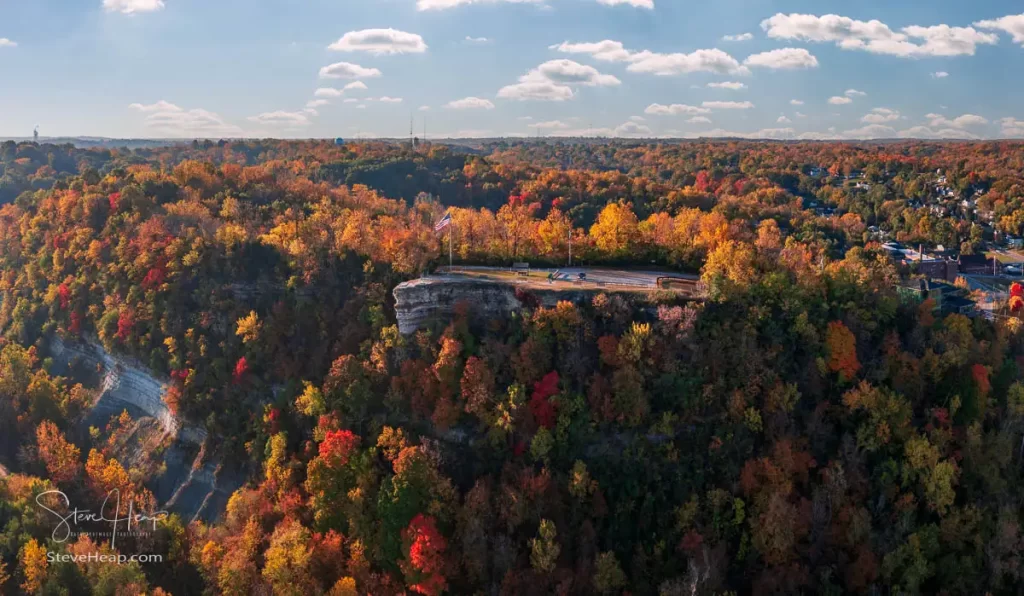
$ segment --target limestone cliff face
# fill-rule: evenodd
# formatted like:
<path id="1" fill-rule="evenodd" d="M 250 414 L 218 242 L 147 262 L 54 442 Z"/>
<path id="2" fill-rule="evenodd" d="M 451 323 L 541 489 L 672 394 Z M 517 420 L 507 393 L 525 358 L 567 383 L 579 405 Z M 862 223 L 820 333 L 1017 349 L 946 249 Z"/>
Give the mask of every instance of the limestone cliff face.
<path id="1" fill-rule="evenodd" d="M 479 319 L 504 318 L 525 306 L 517 296 L 517 288 L 545 307 L 554 307 L 560 300 L 580 304 L 591 300 L 598 293 L 616 294 L 620 292 L 612 289 L 550 288 L 535 285 L 528 287 L 513 283 L 467 278 L 428 277 L 409 281 L 399 285 L 394 289 L 396 316 L 400 332 L 408 335 L 432 321 L 444 321 L 450 319 L 459 303 L 466 303 L 474 317 Z M 626 295 L 636 296 L 638 292 L 621 292 Z"/>
<path id="2" fill-rule="evenodd" d="M 183 428 L 180 422 L 171 412 L 162 400 L 168 381 L 156 377 L 148 368 L 130 358 L 108 353 L 100 343 L 94 340 L 82 342 L 66 342 L 55 335 L 49 345 L 57 373 L 66 374 L 76 368 L 85 367 L 100 372 L 99 395 L 90 418 L 100 420 L 104 423 L 111 415 L 115 415 L 126 409 L 135 417 L 146 416 L 158 421 L 166 433 L 194 443 L 200 443 L 205 440 L 205 431 L 197 428 Z"/>
<path id="3" fill-rule="evenodd" d="M 162 506 L 181 515 L 188 521 L 199 519 L 210 521 L 217 518 L 223 510 L 230 495 L 246 481 L 242 470 L 227 466 L 218 458 L 207 455 L 207 432 L 201 428 L 183 423 L 169 410 L 162 398 L 168 382 L 134 359 L 110 353 L 95 339 L 72 342 L 53 336 L 49 344 L 55 374 L 68 377 L 98 390 L 98 397 L 83 422 L 84 426 L 105 427 L 111 417 L 127 410 L 135 421 L 131 436 L 140 438 L 123 454 L 129 462 L 146 462 L 154 459 L 163 464 L 160 472 L 151 477 L 147 483 Z M 148 452 L 145 445 L 161 444 L 165 447 L 157 454 Z"/>
<path id="4" fill-rule="evenodd" d="M 477 314 L 485 316 L 505 316 L 522 305 L 516 298 L 514 288 L 509 285 L 480 280 L 451 280 L 439 278 L 423 278 L 399 284 L 394 291 L 396 302 L 396 315 L 400 332 L 404 334 L 411 334 L 429 321 L 449 318 L 453 315 L 456 305 L 466 301 Z"/>

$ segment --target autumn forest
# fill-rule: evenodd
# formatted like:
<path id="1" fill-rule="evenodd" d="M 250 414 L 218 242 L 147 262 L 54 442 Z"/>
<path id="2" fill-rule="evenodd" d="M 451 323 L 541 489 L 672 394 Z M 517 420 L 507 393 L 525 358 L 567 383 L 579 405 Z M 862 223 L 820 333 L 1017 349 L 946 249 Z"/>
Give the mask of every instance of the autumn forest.
<path id="1" fill-rule="evenodd" d="M 1024 327 L 1017 311 L 989 317 L 950 312 L 899 289 L 923 284 L 921 270 L 889 257 L 884 241 L 977 255 L 1024 230 L 1024 143 L 943 143 L 599 142 L 547 141 L 488 142 L 466 147 L 419 143 L 248 140 L 123 149 L 7 142 L 0 145 L 0 594 L 562 595 L 891 594 L 1019 594 L 1024 578 Z M 561 267 L 572 244 L 573 261 L 592 267 L 647 268 L 699 276 L 700 294 L 602 292 L 545 306 L 525 288 L 509 316 L 488 316 L 470 300 L 409 334 L 398 331 L 394 287 L 454 262 L 461 265 Z M 119 409 L 99 419 L 97 404 L 120 364 L 67 367 L 66 346 L 88 346 L 159 384 L 164 421 Z M 112 490 L 141 511 L 168 510 L 148 531 L 117 538 L 80 533 L 61 541 L 51 509 L 99 508 Z M 195 484 L 208 467 L 222 495 L 191 509 L 164 484 L 176 465 Z M 97 552 L 158 554 L 159 562 L 106 563 L 53 557 Z M 199 437 L 178 460 L 183 429 Z M 434 230 L 447 213 L 451 229 Z"/>

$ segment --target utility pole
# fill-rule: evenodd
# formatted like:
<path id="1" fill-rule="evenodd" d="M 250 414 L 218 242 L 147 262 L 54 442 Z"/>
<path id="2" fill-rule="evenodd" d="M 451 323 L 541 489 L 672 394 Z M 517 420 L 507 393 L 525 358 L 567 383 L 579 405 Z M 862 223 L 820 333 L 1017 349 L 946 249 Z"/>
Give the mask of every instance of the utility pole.
<path id="1" fill-rule="evenodd" d="M 453 270 L 453 236 L 454 220 L 449 224 L 449 262 L 450 260 L 449 269 L 449 275 L 451 275 Z"/>
<path id="2" fill-rule="evenodd" d="M 573 232 L 571 224 L 570 226 L 568 236 L 568 266 L 571 267 L 572 265 L 572 234 Z"/>

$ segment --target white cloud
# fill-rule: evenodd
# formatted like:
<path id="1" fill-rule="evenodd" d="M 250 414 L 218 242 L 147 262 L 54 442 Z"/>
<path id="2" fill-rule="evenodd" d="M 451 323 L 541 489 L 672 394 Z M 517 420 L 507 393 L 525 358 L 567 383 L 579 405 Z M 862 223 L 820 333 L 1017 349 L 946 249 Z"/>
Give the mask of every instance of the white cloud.
<path id="1" fill-rule="evenodd" d="M 726 35 L 721 38 L 725 41 L 737 42 L 753 40 L 754 35 L 748 32 L 744 33 L 735 35 Z"/>
<path id="2" fill-rule="evenodd" d="M 712 83 L 708 83 L 707 87 L 719 89 L 738 90 L 746 89 L 747 88 L 746 84 L 739 82 L 714 82 Z"/>
<path id="3" fill-rule="evenodd" d="M 844 105 L 849 104 L 854 101 L 848 97 L 840 96 L 832 96 L 828 101 L 829 104 L 834 105 Z"/>
<path id="4" fill-rule="evenodd" d="M 351 52 L 356 51 L 367 52 L 374 55 L 388 55 L 412 53 L 424 53 L 429 48 L 420 35 L 388 28 L 389 29 L 369 29 L 347 32 L 339 40 L 328 46 L 328 50 Z"/>
<path id="5" fill-rule="evenodd" d="M 888 25 L 877 20 L 865 22 L 833 14 L 821 16 L 802 14 L 784 14 L 780 13 L 760 23 L 770 38 L 823 42 L 833 42 L 842 49 L 863 51 L 905 57 L 974 55 L 978 45 L 998 43 L 998 35 L 979 32 L 971 27 L 951 27 L 945 24 L 930 27 L 910 26 L 902 28 L 900 33 L 894 32 Z"/>
<path id="6" fill-rule="evenodd" d="M 651 115 L 688 115 L 707 114 L 711 112 L 710 108 L 693 106 L 682 104 L 678 104 L 664 105 L 656 103 L 650 105 L 645 109 L 645 113 Z"/>
<path id="7" fill-rule="evenodd" d="M 807 116 L 807 115 L 803 113 L 798 111 L 799 112 L 795 112 L 795 116 L 799 118 L 806 118 Z"/>
<path id="8" fill-rule="evenodd" d="M 645 73 L 663 76 L 685 74 L 696 72 L 712 72 L 722 74 L 747 74 L 748 70 L 739 64 L 737 60 L 722 50 L 716 49 L 701 49 L 688 54 L 681 53 L 663 54 L 644 51 L 632 55 L 627 70 L 631 72 Z"/>
<path id="9" fill-rule="evenodd" d="M 711 124 L 712 122 L 710 119 L 704 116 L 695 116 L 689 119 L 685 122 L 692 124 Z"/>
<path id="10" fill-rule="evenodd" d="M 290 128 L 300 128 L 308 126 L 310 122 L 306 113 L 299 112 L 275 111 L 261 114 L 247 118 L 249 121 L 264 125 L 277 127 Z"/>
<path id="11" fill-rule="evenodd" d="M 986 125 L 990 122 L 983 117 L 972 114 L 965 114 L 951 120 L 941 115 L 932 113 L 925 116 L 930 120 L 929 126 L 933 128 L 950 128 L 961 129 L 969 127 Z"/>
<path id="12" fill-rule="evenodd" d="M 538 82 L 522 82 L 501 88 L 498 93 L 498 98 L 524 101 L 528 100 L 549 101 L 563 101 L 572 99 L 575 95 L 572 89 L 568 86 L 555 84 L 548 81 L 540 81 Z"/>
<path id="13" fill-rule="evenodd" d="M 519 78 L 519 83 L 506 86 L 499 90 L 498 97 L 504 99 L 525 100 L 560 101 L 572 99 L 575 95 L 570 85 L 597 86 L 616 86 L 621 84 L 620 80 L 614 76 L 600 73 L 595 68 L 565 59 L 547 61 Z"/>
<path id="14" fill-rule="evenodd" d="M 946 129 L 934 130 L 928 127 L 921 126 L 917 126 L 909 129 L 899 131 L 896 135 L 902 138 L 917 138 L 940 139 L 965 139 L 976 140 L 981 138 L 974 134 L 963 130 L 953 129 Z"/>
<path id="15" fill-rule="evenodd" d="M 890 138 L 896 135 L 896 131 L 892 127 L 879 124 L 870 124 L 859 129 L 847 130 L 842 133 L 845 138 L 858 139 L 867 139 Z"/>
<path id="16" fill-rule="evenodd" d="M 379 77 L 383 74 L 379 69 L 373 68 L 366 68 L 356 64 L 345 62 L 339 62 L 324 67 L 320 69 L 319 74 L 320 78 L 349 79 Z"/>
<path id="17" fill-rule="evenodd" d="M 419 111 L 423 112 L 430 111 L 430 106 L 424 105 L 423 105 L 419 107 L 418 110 Z"/>
<path id="18" fill-rule="evenodd" d="M 949 73 L 944 71 L 939 71 L 932 73 L 931 77 L 938 79 L 947 78 L 949 75 Z"/>
<path id="19" fill-rule="evenodd" d="M 777 119 L 777 123 L 782 124 L 790 124 L 792 123 L 791 119 L 790 119 L 784 115 L 782 115 Z"/>
<path id="20" fill-rule="evenodd" d="M 454 8 L 459 6 L 475 4 L 495 4 L 501 2 L 524 4 L 540 4 L 544 0 L 417 0 L 417 9 L 421 11 L 430 10 L 441 10 Z"/>
<path id="21" fill-rule="evenodd" d="M 777 128 L 763 129 L 749 133 L 729 131 L 724 129 L 714 129 L 710 131 L 698 133 L 698 137 L 721 138 L 767 139 L 781 140 L 792 139 L 796 132 L 791 128 L 785 128 Z M 690 136 L 696 136 L 691 134 Z"/>
<path id="22" fill-rule="evenodd" d="M 555 121 L 541 122 L 528 125 L 532 128 L 543 129 L 565 129 L 569 128 L 569 125 L 563 122 L 558 120 L 553 120 Z"/>
<path id="23" fill-rule="evenodd" d="M 753 103 L 748 101 L 741 102 L 725 101 L 706 101 L 701 104 L 705 108 L 716 110 L 742 110 L 751 109 L 755 107 Z"/>
<path id="24" fill-rule="evenodd" d="M 861 122 L 868 124 L 881 124 L 896 121 L 900 119 L 901 115 L 899 111 L 886 108 L 874 108 L 870 113 L 861 118 Z"/>
<path id="25" fill-rule="evenodd" d="M 344 91 L 334 88 L 319 88 L 315 90 L 314 95 L 316 97 L 339 97 L 343 95 Z"/>
<path id="26" fill-rule="evenodd" d="M 628 137 L 633 136 L 652 136 L 653 132 L 652 129 L 645 125 L 630 121 L 628 121 L 616 127 L 613 131 L 613 136 L 624 136 Z"/>
<path id="27" fill-rule="evenodd" d="M 613 62 L 628 62 L 633 54 L 633 53 L 625 49 L 621 42 L 605 40 L 604 41 L 592 43 L 572 43 L 566 42 L 549 46 L 550 49 L 559 51 L 563 53 L 578 54 L 588 54 L 598 60 Z"/>
<path id="28" fill-rule="evenodd" d="M 379 102 L 384 103 L 391 103 L 395 104 L 400 103 L 404 100 L 401 98 L 396 98 L 385 96 L 383 96 L 378 99 Z"/>
<path id="29" fill-rule="evenodd" d="M 578 54 L 589 54 L 597 60 L 628 63 L 627 71 L 665 76 L 698 72 L 713 72 L 721 74 L 748 74 L 749 70 L 740 65 L 736 59 L 720 49 L 700 49 L 689 54 L 679 53 L 657 53 L 645 50 L 636 52 L 625 49 L 621 42 L 605 40 L 600 42 L 588 43 L 573 43 L 565 42 L 553 45 L 548 48 L 565 53 Z"/>
<path id="30" fill-rule="evenodd" d="M 1002 31 L 1011 34 L 1014 42 L 1020 44 L 1024 44 L 1024 14 L 1001 17 L 1000 19 L 989 20 L 985 20 L 974 23 L 974 26 L 984 29 Z"/>
<path id="31" fill-rule="evenodd" d="M 1007 137 L 1024 137 L 1024 121 L 1011 117 L 1007 117 L 1000 120 L 1001 130 L 1002 134 Z"/>
<path id="32" fill-rule="evenodd" d="M 17 47 L 17 43 L 7 38 L 0 38 L 0 48 L 5 47 Z"/>
<path id="33" fill-rule="evenodd" d="M 307 102 L 306 107 L 309 108 L 317 108 L 331 103 L 327 100 L 323 99 L 317 99 L 315 100 L 311 100 Z"/>
<path id="34" fill-rule="evenodd" d="M 466 98 L 449 102 L 445 107 L 451 109 L 483 109 L 490 110 L 495 108 L 495 106 L 490 100 L 474 97 L 466 97 Z"/>
<path id="35" fill-rule="evenodd" d="M 817 58 L 804 48 L 781 48 L 749 56 L 744 62 L 744 65 L 774 69 L 803 69 L 816 68 L 819 64 Z"/>
<path id="36" fill-rule="evenodd" d="M 654 9 L 654 0 L 597 0 L 599 4 L 610 6 L 623 5 L 623 4 L 639 8 Z"/>
<path id="37" fill-rule="evenodd" d="M 489 39 L 485 37 L 476 37 L 466 36 L 464 41 L 471 43 L 488 43 Z"/>
<path id="38" fill-rule="evenodd" d="M 643 117 L 638 115 L 634 115 L 629 118 L 631 120 L 637 122 L 646 122 L 646 118 Z"/>
<path id="39" fill-rule="evenodd" d="M 591 66 L 583 65 L 571 60 L 562 59 L 545 62 L 519 79 L 521 82 L 542 81 L 546 80 L 558 84 L 596 86 L 616 86 L 621 84 L 620 80 L 614 76 L 601 73 Z"/>
<path id="40" fill-rule="evenodd" d="M 103 0 L 103 8 L 108 12 L 119 12 L 125 14 L 131 14 L 153 12 L 161 10 L 165 7 L 163 0 Z"/>
<path id="41" fill-rule="evenodd" d="M 156 134 L 172 137 L 243 137 L 244 133 L 241 128 L 225 122 L 223 118 L 217 114 L 203 109 L 195 109 L 187 110 L 164 100 L 151 104 L 132 103 L 129 108 L 146 114 L 144 125 Z"/>
<path id="42" fill-rule="evenodd" d="M 789 103 L 795 106 L 799 106 L 804 105 L 804 101 L 796 99 L 792 99 Z"/>
<path id="43" fill-rule="evenodd" d="M 367 90 L 368 88 L 364 82 L 360 81 L 354 81 L 345 85 L 343 89 L 346 91 L 353 90 Z"/>
<path id="44" fill-rule="evenodd" d="M 851 98 L 856 97 L 862 97 L 867 96 L 867 93 L 865 92 L 854 89 L 849 89 L 844 92 L 844 95 Z"/>

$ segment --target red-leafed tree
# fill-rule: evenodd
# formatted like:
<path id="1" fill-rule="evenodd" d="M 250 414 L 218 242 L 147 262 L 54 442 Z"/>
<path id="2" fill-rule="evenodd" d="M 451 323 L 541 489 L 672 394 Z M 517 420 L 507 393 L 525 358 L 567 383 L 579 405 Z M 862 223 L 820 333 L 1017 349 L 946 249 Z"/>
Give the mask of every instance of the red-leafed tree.
<path id="1" fill-rule="evenodd" d="M 554 395 L 558 393 L 559 376 L 557 372 L 553 371 L 546 375 L 538 382 L 534 384 L 534 391 L 531 398 L 530 405 L 530 409 L 535 422 L 540 426 L 549 429 L 554 427 L 556 414 L 554 404 L 550 403 L 550 398 Z"/>
<path id="2" fill-rule="evenodd" d="M 233 381 L 236 385 L 242 383 L 249 370 L 249 366 L 246 357 L 243 356 L 237 361 L 233 371 Z"/>
<path id="3" fill-rule="evenodd" d="M 852 332 L 840 321 L 833 321 L 828 324 L 826 335 L 826 345 L 828 353 L 828 365 L 830 370 L 840 374 L 843 379 L 848 381 L 854 378 L 861 366 L 857 357 L 856 339 Z"/>
<path id="4" fill-rule="evenodd" d="M 349 430 L 338 430 L 327 432 L 319 447 L 319 456 L 327 462 L 330 467 L 337 468 L 346 465 L 359 443 L 360 438 Z"/>
<path id="5" fill-rule="evenodd" d="M 399 563 L 405 576 L 409 590 L 429 596 L 439 595 L 447 588 L 447 580 L 443 573 L 444 555 L 447 548 L 447 542 L 437 529 L 434 517 L 417 514 L 401 534 L 406 547 L 407 558 Z"/>

